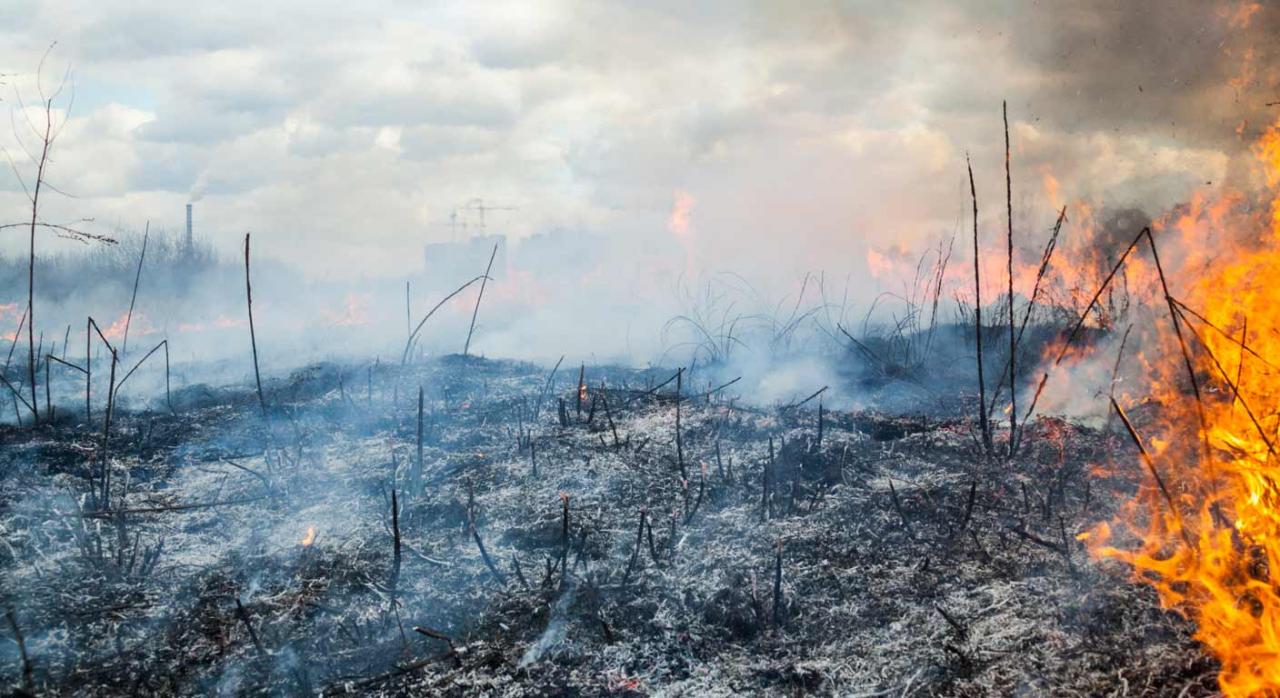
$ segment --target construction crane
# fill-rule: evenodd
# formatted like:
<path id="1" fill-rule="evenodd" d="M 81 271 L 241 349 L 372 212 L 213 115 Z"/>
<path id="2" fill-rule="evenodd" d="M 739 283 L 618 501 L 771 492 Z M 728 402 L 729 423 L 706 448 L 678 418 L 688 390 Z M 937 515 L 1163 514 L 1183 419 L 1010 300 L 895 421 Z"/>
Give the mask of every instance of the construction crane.
<path id="1" fill-rule="evenodd" d="M 460 227 L 465 236 L 468 228 L 468 224 L 465 215 L 460 216 L 460 212 L 466 213 L 457 208 L 453 208 L 450 213 L 447 221 L 442 221 L 431 224 L 434 227 L 446 227 L 450 229 L 451 236 L 449 241 L 457 243 L 458 239 L 458 232 Z"/>
<path id="2" fill-rule="evenodd" d="M 489 206 L 485 205 L 483 199 L 479 198 L 473 198 L 464 205 L 464 211 L 474 211 L 478 212 L 479 216 L 478 228 L 482 235 L 486 229 L 485 215 L 487 211 L 513 211 L 518 210 L 518 207 L 501 205 Z"/>
<path id="3" fill-rule="evenodd" d="M 483 235 L 486 230 L 486 212 L 495 211 L 513 211 L 519 208 L 515 206 L 486 205 L 482 198 L 473 198 L 461 206 L 452 209 L 447 222 L 441 222 L 434 224 L 439 227 L 448 227 L 451 232 L 451 241 L 457 242 L 459 229 L 463 234 L 464 238 L 469 236 L 469 230 L 474 227 Z M 474 212 L 478 218 L 477 224 L 472 225 L 471 217 Z"/>

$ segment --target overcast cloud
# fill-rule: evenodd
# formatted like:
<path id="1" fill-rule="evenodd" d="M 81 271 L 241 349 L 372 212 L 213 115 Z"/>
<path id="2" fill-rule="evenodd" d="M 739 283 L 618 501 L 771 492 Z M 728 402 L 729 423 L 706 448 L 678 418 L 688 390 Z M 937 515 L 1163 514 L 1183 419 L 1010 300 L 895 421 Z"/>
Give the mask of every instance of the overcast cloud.
<path id="1" fill-rule="evenodd" d="M 1019 204 L 1028 220 L 1047 224 L 1053 213 L 1042 183 L 1048 172 L 1062 182 L 1061 196 L 1157 210 L 1183 199 L 1194 186 L 1241 184 L 1248 173 L 1240 156 L 1279 100 L 1270 71 L 1280 12 L 1243 3 L 1134 1 L 747 3 L 421 3 L 381 0 L 359 3 L 0 0 L 0 73 L 5 73 L 4 105 L 16 111 L 15 89 L 34 102 L 33 71 L 52 41 L 44 82 L 72 68 L 75 100 L 49 179 L 74 198 L 50 198 L 48 219 L 92 217 L 100 224 L 181 226 L 184 203 L 197 199 L 197 225 L 229 252 L 250 229 L 262 254 L 293 258 L 315 275 L 399 275 L 419 268 L 423 242 L 448 239 L 450 212 L 471 197 L 520 209 L 490 214 L 490 229 L 524 235 L 552 228 L 583 229 L 659 248 L 673 243 L 668 223 L 675 202 L 685 196 L 691 253 L 702 267 L 748 271 L 863 273 L 867 246 L 911 245 L 951 231 L 966 207 L 963 156 L 971 151 L 981 194 L 995 203 L 1003 193 L 1000 101 L 1009 99 Z M 0 206 L 17 218 L 26 203 L 16 178 L 0 176 Z M 5 127 L 0 140 L 25 173 L 22 152 Z"/>

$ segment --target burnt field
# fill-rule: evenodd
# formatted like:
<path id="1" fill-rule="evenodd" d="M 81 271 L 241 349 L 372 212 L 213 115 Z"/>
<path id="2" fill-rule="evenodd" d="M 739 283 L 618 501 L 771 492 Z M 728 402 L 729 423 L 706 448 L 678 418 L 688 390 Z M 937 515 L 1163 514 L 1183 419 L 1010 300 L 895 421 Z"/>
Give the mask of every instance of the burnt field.
<path id="1" fill-rule="evenodd" d="M 63 409 L 39 427 L 4 427 L 0 464 L 0 565 L 7 618 L 0 670 L 14 692 L 44 695 L 262 694 L 445 695 L 1206 695 L 1214 692 L 1216 666 L 1194 646 L 1191 623 L 1159 609 L 1154 589 L 1129 581 L 1127 567 L 1092 560 L 1074 536 L 1112 515 L 1139 480 L 1091 474 L 1094 464 L 1133 458 L 1129 441 L 1046 417 L 1028 425 L 1016 459 L 984 458 L 966 395 L 951 396 L 958 409 L 927 414 L 827 410 L 822 397 L 772 406 L 675 369 L 548 368 L 454 355 L 404 367 L 320 365 L 265 383 L 265 410 L 252 389 L 184 388 L 165 406 L 116 411 L 109 426 Z"/>

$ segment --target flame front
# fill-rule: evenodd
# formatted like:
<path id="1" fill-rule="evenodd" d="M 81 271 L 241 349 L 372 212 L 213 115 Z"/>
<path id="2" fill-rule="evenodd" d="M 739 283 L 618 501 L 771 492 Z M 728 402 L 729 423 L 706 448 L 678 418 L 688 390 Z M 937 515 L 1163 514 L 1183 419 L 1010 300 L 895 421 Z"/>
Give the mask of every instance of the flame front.
<path id="1" fill-rule="evenodd" d="M 300 542 L 300 545 L 304 547 L 308 547 L 312 545 L 315 539 L 316 534 L 316 530 L 314 526 L 309 526 L 304 537 Z"/>
<path id="2" fill-rule="evenodd" d="M 1170 324 L 1162 328 L 1166 370 L 1150 388 L 1162 411 L 1155 424 L 1142 424 L 1153 460 L 1170 493 L 1167 499 L 1153 481 L 1143 488 L 1111 527 L 1103 523 L 1081 537 L 1095 556 L 1120 560 L 1132 566 L 1136 578 L 1155 587 L 1165 607 L 1176 610 L 1196 622 L 1196 638 L 1220 660 L 1219 687 L 1227 697 L 1280 694 L 1280 596 L 1270 570 L 1280 570 L 1280 464 L 1276 451 L 1280 435 L 1280 307 L 1275 292 L 1280 275 L 1280 123 L 1267 132 L 1253 151 L 1261 163 L 1270 203 L 1265 218 L 1240 212 L 1238 196 L 1222 202 L 1199 202 L 1165 228 L 1182 231 L 1188 258 L 1181 266 L 1187 312 L 1181 322 L 1202 391 L 1199 405 L 1188 389 L 1189 382 Z M 1194 231 L 1218 225 L 1232 232 L 1237 242 L 1226 250 L 1194 237 Z M 1137 544 L 1121 543 L 1122 534 L 1136 534 Z"/>

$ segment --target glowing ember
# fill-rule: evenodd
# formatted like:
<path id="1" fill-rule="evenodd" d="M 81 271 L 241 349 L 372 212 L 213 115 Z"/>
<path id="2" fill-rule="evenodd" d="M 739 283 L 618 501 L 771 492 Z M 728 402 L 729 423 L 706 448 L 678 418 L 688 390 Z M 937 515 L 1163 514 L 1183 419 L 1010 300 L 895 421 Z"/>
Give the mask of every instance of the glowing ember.
<path id="1" fill-rule="evenodd" d="M 588 399 L 588 389 L 586 383 L 579 384 L 578 395 L 578 399 L 584 402 Z"/>
<path id="2" fill-rule="evenodd" d="M 309 526 L 303 539 L 300 541 L 300 545 L 304 547 L 308 547 L 312 545 L 316 536 L 316 530 L 314 526 Z"/>

